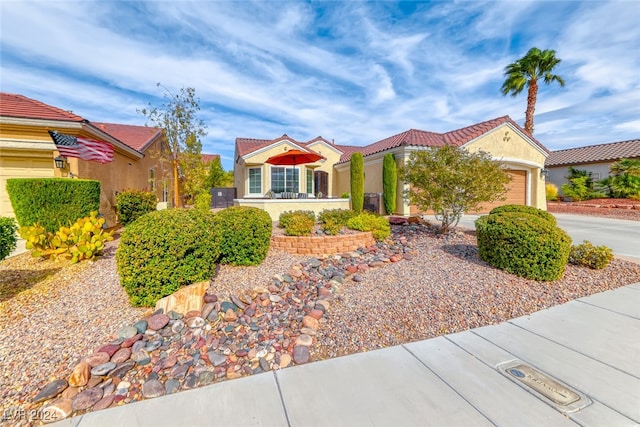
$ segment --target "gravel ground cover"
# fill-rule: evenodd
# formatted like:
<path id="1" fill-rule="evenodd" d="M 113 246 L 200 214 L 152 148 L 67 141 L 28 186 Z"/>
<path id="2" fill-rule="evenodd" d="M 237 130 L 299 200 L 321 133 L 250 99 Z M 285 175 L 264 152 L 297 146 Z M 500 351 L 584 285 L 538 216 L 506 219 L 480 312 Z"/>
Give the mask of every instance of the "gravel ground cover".
<path id="1" fill-rule="evenodd" d="M 393 226 L 393 237 L 404 249 L 404 260 L 393 263 L 362 263 L 352 267 L 323 318 L 310 348 L 312 361 L 399 344 L 504 321 L 580 297 L 640 281 L 640 265 L 616 259 L 607 269 L 596 271 L 569 265 L 561 280 L 546 283 L 527 280 L 491 268 L 478 259 L 475 235 L 469 229 L 444 237 L 435 234 L 433 229 L 421 225 Z M 0 415 L 8 407 L 30 408 L 33 396 L 54 378 L 67 378 L 76 364 L 98 346 L 112 339 L 118 329 L 150 314 L 149 310 L 130 307 L 117 277 L 114 256 L 118 241 L 110 242 L 105 256 L 92 263 L 80 263 L 72 266 L 33 259 L 26 254 L 0 262 L 0 330 L 3 334 L 0 349 Z M 272 276 L 289 272 L 306 258 L 270 251 L 264 263 L 257 267 L 221 267 L 215 279 L 216 293 L 222 296 L 268 284 Z"/>

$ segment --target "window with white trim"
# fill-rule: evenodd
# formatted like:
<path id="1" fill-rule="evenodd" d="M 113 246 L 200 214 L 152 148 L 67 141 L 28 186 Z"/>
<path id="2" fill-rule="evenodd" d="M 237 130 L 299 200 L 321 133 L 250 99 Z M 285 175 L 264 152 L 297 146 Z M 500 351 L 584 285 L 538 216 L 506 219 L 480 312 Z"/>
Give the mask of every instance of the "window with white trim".
<path id="1" fill-rule="evenodd" d="M 299 169 L 290 167 L 271 167 L 271 189 L 274 193 L 291 192 L 299 192 Z"/>
<path id="2" fill-rule="evenodd" d="M 262 194 L 262 185 L 261 168 L 249 168 L 248 172 L 249 176 L 249 194 Z"/>

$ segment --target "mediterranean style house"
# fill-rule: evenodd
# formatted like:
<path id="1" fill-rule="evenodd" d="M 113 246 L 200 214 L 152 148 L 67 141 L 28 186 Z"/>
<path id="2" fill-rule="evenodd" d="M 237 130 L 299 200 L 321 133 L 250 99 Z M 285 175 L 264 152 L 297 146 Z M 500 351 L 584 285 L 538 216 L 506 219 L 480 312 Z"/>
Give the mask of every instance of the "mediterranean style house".
<path id="1" fill-rule="evenodd" d="M 169 193 L 173 176 L 171 165 L 161 159 L 161 153 L 167 153 L 168 149 L 162 130 L 158 128 L 97 122 L 91 122 L 75 114 L 17 94 L 0 93 L 0 216 L 15 216 L 6 191 L 6 179 L 11 178 L 62 177 L 99 180 L 101 184 L 100 212 L 105 218 L 108 226 L 117 225 L 115 197 L 118 192 L 129 189 L 149 190 L 155 193 L 159 202 L 170 200 Z M 108 142 L 115 148 L 113 161 L 105 164 L 68 157 L 57 167 L 54 160 L 59 154 L 49 134 L 50 129 L 66 134 Z"/>
<path id="2" fill-rule="evenodd" d="M 569 176 L 569 167 L 590 172 L 592 177 L 595 181 L 607 178 L 610 174 L 610 168 L 612 164 L 624 158 L 631 159 L 640 159 L 640 139 L 600 144 L 561 150 L 552 151 L 546 161 L 545 166 L 549 173 L 549 181 L 560 188 L 569 182 L 566 177 Z"/>
<path id="3" fill-rule="evenodd" d="M 273 140 L 237 138 L 235 144 L 234 176 L 238 199 L 264 198 L 274 193 L 292 192 L 324 197 L 335 198 L 350 192 L 350 157 L 353 152 L 362 152 L 364 159 L 365 181 L 365 193 L 382 193 L 382 167 L 384 154 L 393 153 L 398 167 L 402 167 L 413 151 L 446 145 L 461 147 L 471 152 L 483 151 L 488 153 L 506 169 L 512 179 L 508 187 L 506 200 L 482 208 L 483 213 L 500 204 L 521 204 L 546 209 L 545 188 L 543 169 L 549 151 L 508 116 L 498 118 L 444 133 L 438 133 L 412 129 L 365 146 L 339 145 L 320 137 L 305 142 L 296 140 L 285 134 Z M 285 166 L 272 165 L 266 162 L 268 158 L 292 149 L 314 152 L 324 158 L 314 163 Z M 402 194 L 405 188 L 404 183 L 398 182 L 396 215 L 408 215 L 417 213 L 417 209 L 404 201 Z"/>

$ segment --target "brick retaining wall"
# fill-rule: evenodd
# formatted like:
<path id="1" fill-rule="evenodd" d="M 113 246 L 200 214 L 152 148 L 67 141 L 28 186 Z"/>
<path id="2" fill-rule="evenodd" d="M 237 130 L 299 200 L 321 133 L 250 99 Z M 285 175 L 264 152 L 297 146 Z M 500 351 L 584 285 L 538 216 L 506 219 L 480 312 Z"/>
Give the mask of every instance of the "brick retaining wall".
<path id="1" fill-rule="evenodd" d="M 352 234 L 331 236 L 327 235 L 323 236 L 273 236 L 271 239 L 271 247 L 280 250 L 293 254 L 310 255 L 314 255 L 318 256 L 336 254 L 352 251 L 362 247 L 370 246 L 376 243 L 371 232 L 362 232 Z"/>

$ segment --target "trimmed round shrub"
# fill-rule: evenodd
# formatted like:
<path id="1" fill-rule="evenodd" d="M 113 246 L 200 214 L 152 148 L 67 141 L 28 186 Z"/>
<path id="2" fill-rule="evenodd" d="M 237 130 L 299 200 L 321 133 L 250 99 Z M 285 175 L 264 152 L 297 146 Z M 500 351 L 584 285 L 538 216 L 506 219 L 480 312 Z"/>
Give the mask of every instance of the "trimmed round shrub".
<path id="1" fill-rule="evenodd" d="M 575 265 L 587 267 L 593 269 L 602 269 L 607 267 L 613 259 L 614 257 L 611 249 L 605 246 L 595 246 L 590 242 L 585 240 L 582 244 L 573 246 L 571 248 L 569 256 L 569 262 Z"/>
<path id="2" fill-rule="evenodd" d="M 258 208 L 235 206 L 220 210 L 214 217 L 215 226 L 221 236 L 220 243 L 220 249 L 221 253 L 219 262 L 224 264 L 241 265 L 259 265 L 264 259 L 268 252 L 272 230 L 272 220 L 268 213 Z"/>
<path id="3" fill-rule="evenodd" d="M 290 211 L 281 213 L 279 220 L 279 226 L 285 230 L 285 234 L 291 236 L 302 236 L 309 235 L 313 232 L 315 223 L 315 213 L 312 211 L 307 211 L 299 210 L 297 211 Z"/>
<path id="4" fill-rule="evenodd" d="M 118 217 L 121 223 L 126 226 L 145 214 L 156 210 L 156 195 L 152 192 L 137 190 L 126 190 L 116 195 L 116 205 Z"/>
<path id="5" fill-rule="evenodd" d="M 363 212 L 355 216 L 348 220 L 347 225 L 348 228 L 362 231 L 371 231 L 375 240 L 383 240 L 390 236 L 391 232 L 389 222 L 387 218 L 369 212 L 363 211 Z"/>
<path id="6" fill-rule="evenodd" d="M 528 279 L 547 281 L 555 280 L 561 277 L 563 273 L 568 260 L 571 243 L 571 239 L 565 231 L 538 216 L 520 212 L 505 212 L 480 217 L 475 222 L 479 255 L 480 259 L 495 267 Z"/>
<path id="7" fill-rule="evenodd" d="M 17 237 L 16 233 L 17 229 L 17 225 L 14 219 L 9 217 L 0 217 L 0 261 L 4 259 L 9 256 L 12 251 L 16 248 Z"/>
<path id="8" fill-rule="evenodd" d="M 158 300 L 175 292 L 181 287 L 212 278 L 215 268 L 215 264 L 220 255 L 219 240 L 220 233 L 213 221 L 215 217 L 213 213 L 194 210 L 175 209 L 171 210 L 154 211 L 139 218 L 127 226 L 122 234 L 120 244 L 116 254 L 116 261 L 121 283 L 128 295 L 132 306 L 154 306 Z"/>
<path id="9" fill-rule="evenodd" d="M 550 222 L 554 225 L 558 225 L 556 219 L 551 213 L 531 206 L 508 204 L 506 205 L 498 206 L 490 211 L 490 215 L 508 212 L 512 212 L 523 213 L 533 215 Z"/>

